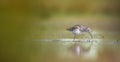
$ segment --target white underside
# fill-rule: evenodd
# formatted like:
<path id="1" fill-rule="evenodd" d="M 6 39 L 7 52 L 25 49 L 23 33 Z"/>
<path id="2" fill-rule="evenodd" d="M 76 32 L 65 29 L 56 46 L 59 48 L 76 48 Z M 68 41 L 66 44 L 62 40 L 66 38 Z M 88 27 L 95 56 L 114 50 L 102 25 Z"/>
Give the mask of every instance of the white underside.
<path id="1" fill-rule="evenodd" d="M 71 32 L 75 35 L 79 35 L 80 34 L 80 30 L 78 29 L 76 29 Z"/>

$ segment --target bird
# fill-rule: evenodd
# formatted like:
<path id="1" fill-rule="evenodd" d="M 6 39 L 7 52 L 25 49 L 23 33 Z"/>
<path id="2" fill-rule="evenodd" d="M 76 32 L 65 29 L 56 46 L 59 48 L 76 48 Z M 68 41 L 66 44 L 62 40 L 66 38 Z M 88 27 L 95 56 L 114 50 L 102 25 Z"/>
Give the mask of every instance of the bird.
<path id="1" fill-rule="evenodd" d="M 80 35 L 84 32 L 89 33 L 90 37 L 93 38 L 93 36 L 91 32 L 91 29 L 89 27 L 82 25 L 74 25 L 74 26 L 67 29 L 65 30 L 72 32 L 74 36 L 73 41 L 75 41 L 76 37 L 80 37 L 78 36 Z"/>

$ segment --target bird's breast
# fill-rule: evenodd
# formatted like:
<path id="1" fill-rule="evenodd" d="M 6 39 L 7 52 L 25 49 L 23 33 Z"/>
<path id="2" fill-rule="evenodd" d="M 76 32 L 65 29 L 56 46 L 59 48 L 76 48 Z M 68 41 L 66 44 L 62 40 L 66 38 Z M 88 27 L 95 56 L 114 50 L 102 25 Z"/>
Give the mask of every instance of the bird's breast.
<path id="1" fill-rule="evenodd" d="M 79 35 L 80 34 L 80 30 L 78 29 L 76 29 L 71 32 L 75 35 Z"/>

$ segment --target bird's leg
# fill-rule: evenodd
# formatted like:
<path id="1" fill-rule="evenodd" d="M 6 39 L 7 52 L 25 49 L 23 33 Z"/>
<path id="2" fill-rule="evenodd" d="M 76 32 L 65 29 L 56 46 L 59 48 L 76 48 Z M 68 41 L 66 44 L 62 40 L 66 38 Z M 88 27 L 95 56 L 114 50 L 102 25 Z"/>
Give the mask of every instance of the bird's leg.
<path id="1" fill-rule="evenodd" d="M 78 40 L 80 43 L 80 36 L 78 34 Z"/>
<path id="2" fill-rule="evenodd" d="M 74 35 L 73 42 L 75 41 L 76 35 Z"/>

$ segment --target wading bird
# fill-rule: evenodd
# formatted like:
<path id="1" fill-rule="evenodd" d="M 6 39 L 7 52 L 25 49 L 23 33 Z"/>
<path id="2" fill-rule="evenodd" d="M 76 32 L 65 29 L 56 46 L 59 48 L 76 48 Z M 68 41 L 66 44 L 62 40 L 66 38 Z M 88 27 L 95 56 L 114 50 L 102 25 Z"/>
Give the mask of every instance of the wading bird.
<path id="1" fill-rule="evenodd" d="M 73 41 L 75 41 L 76 37 L 80 37 L 78 36 L 84 32 L 90 33 L 88 34 L 92 37 L 90 38 L 93 38 L 93 35 L 91 33 L 91 29 L 89 27 L 81 25 L 75 25 L 72 27 L 67 29 L 67 30 L 72 32 L 74 36 Z"/>

